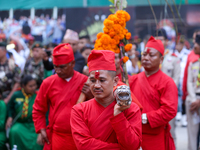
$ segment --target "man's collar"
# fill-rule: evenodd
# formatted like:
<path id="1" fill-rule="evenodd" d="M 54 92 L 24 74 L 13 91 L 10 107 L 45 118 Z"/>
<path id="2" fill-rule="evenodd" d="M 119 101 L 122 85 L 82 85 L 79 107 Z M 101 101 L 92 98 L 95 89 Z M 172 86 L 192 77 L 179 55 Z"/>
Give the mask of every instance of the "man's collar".
<path id="1" fill-rule="evenodd" d="M 70 81 L 72 77 L 68 78 L 64 79 L 68 82 Z"/>

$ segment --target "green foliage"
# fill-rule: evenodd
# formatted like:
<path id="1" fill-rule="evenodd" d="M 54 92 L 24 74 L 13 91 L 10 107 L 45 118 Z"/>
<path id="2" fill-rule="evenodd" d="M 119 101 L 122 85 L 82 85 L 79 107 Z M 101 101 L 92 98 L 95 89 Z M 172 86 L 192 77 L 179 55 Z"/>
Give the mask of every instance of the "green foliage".
<path id="1" fill-rule="evenodd" d="M 109 9 L 114 15 L 115 12 L 115 8 L 111 8 Z"/>
<path id="2" fill-rule="evenodd" d="M 117 0 L 115 5 L 115 0 L 109 0 L 112 4 L 108 7 L 110 7 L 110 11 L 113 13 L 115 13 L 116 10 L 124 10 L 122 9 L 127 8 L 127 0 L 122 0 L 122 2 L 121 4 L 121 0 Z"/>
<path id="3" fill-rule="evenodd" d="M 109 0 L 110 2 L 114 4 L 114 1 L 116 0 Z"/>

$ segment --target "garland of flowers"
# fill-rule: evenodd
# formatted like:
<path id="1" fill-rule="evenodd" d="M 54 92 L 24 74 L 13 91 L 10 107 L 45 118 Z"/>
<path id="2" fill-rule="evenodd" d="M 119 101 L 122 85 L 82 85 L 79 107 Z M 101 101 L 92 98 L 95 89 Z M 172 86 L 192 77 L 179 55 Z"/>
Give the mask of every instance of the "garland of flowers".
<path id="1" fill-rule="evenodd" d="M 130 20 L 130 14 L 123 10 L 119 10 L 114 14 L 112 14 L 108 16 L 109 17 L 104 20 L 104 24 L 103 33 L 101 32 L 97 34 L 97 39 L 95 42 L 94 49 L 97 50 L 110 50 L 116 53 L 120 53 L 120 47 L 121 43 L 124 47 L 124 49 L 126 52 L 128 51 L 132 48 L 132 44 L 129 44 L 128 41 L 131 37 L 131 33 L 126 29 L 126 22 Z M 124 63 L 129 60 L 127 56 L 125 56 L 121 59 L 123 59 L 123 63 Z"/>

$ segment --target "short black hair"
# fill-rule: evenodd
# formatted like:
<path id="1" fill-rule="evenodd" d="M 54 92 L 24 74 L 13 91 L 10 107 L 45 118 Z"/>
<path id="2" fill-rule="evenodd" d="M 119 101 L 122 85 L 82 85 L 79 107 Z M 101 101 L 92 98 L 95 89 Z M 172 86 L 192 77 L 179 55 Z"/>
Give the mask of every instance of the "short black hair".
<path id="1" fill-rule="evenodd" d="M 112 78 L 116 77 L 116 71 L 112 71 L 108 70 L 108 72 Z"/>
<path id="2" fill-rule="evenodd" d="M 54 48 L 58 45 L 55 43 L 50 43 L 46 45 L 45 44 L 45 49 L 48 49 L 52 47 Z"/>
<path id="3" fill-rule="evenodd" d="M 79 40 L 82 39 L 86 39 L 90 41 L 90 39 L 89 35 L 84 35 L 86 36 L 81 36 L 80 35 Z"/>
<path id="4" fill-rule="evenodd" d="M 21 80 L 21 86 L 24 86 L 22 85 L 26 86 L 27 85 L 29 81 L 34 80 L 36 80 L 30 75 L 24 75 Z"/>
<path id="5" fill-rule="evenodd" d="M 81 47 L 80 53 L 82 53 L 87 49 L 91 49 L 92 50 L 94 48 L 93 45 L 87 44 L 82 48 Z"/>
<path id="6" fill-rule="evenodd" d="M 8 45 L 4 42 L 0 42 L 0 47 L 1 47 L 6 50 L 6 46 Z"/>
<path id="7" fill-rule="evenodd" d="M 165 29 L 161 28 L 162 29 L 159 29 L 155 31 L 155 36 L 154 34 L 155 38 L 157 36 L 162 36 L 166 39 L 164 40 L 168 39 L 168 37 Z"/>

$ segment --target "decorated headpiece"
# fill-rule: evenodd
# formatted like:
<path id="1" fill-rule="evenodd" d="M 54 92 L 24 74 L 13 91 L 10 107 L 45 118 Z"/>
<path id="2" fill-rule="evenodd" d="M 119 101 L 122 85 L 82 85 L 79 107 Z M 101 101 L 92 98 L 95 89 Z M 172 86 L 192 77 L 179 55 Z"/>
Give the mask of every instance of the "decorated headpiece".
<path id="1" fill-rule="evenodd" d="M 66 64 L 74 60 L 74 56 L 72 48 L 71 48 L 70 44 L 66 43 L 62 44 L 61 44 L 55 47 L 53 51 L 53 64 L 58 65 Z"/>
<path id="2" fill-rule="evenodd" d="M 89 55 L 88 60 L 89 72 L 96 70 L 96 71 L 99 70 L 103 70 L 116 71 L 115 60 L 115 53 L 109 50 L 92 50 L 91 54 Z"/>
<path id="3" fill-rule="evenodd" d="M 163 56 L 164 52 L 164 46 L 161 40 L 157 40 L 152 36 L 151 36 L 148 41 L 145 47 L 146 49 L 146 47 L 151 48 L 153 48 L 160 52 Z"/>
<path id="4" fill-rule="evenodd" d="M 65 34 L 63 40 L 70 39 L 70 40 L 79 41 L 79 38 L 78 33 L 70 29 L 67 29 Z"/>

